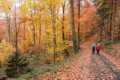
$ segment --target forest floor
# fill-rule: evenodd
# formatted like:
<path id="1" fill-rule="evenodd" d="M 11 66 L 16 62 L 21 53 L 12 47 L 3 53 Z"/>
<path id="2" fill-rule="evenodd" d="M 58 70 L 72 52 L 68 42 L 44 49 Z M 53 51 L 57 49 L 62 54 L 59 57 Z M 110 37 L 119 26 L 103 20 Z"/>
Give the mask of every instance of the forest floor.
<path id="1" fill-rule="evenodd" d="M 120 59 L 116 59 L 116 58 L 109 55 L 102 51 L 101 51 L 99 55 L 95 54 L 92 54 L 91 51 L 90 47 L 93 42 L 96 42 L 97 36 L 96 34 L 95 36 L 93 36 L 86 42 L 81 45 L 81 49 L 80 53 L 75 55 L 75 57 L 69 60 L 62 66 L 53 70 L 53 71 L 45 73 L 45 74 L 37 76 L 37 77 L 30 79 L 33 80 L 120 80 Z"/>

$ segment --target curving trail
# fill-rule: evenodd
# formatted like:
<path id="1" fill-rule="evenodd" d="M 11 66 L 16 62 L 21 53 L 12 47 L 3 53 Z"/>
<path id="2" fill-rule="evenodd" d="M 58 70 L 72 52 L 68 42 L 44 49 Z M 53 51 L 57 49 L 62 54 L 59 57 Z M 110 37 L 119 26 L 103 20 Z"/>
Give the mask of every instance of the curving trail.
<path id="1" fill-rule="evenodd" d="M 58 68 L 51 72 L 47 72 L 46 74 L 40 75 L 36 77 L 31 79 L 32 80 L 120 80 L 120 64 L 116 64 L 115 62 L 117 61 L 113 61 L 114 59 L 114 58 L 107 55 L 103 52 L 102 51 L 99 55 L 95 54 L 91 54 L 91 50 L 90 47 L 92 43 L 96 41 L 97 37 L 97 35 L 96 35 L 92 36 L 92 37 L 88 39 L 88 41 L 81 45 L 81 50 L 80 54 L 78 54 L 73 58 L 68 61 L 67 62 L 67 63 L 59 68 Z M 120 63 L 120 60 L 117 60 L 118 63 Z"/>

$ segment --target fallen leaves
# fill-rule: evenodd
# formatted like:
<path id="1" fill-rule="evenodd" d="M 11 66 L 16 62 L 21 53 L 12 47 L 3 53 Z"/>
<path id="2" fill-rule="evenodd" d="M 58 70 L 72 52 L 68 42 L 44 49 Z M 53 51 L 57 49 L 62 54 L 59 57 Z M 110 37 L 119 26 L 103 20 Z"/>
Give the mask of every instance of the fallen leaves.
<path id="1" fill-rule="evenodd" d="M 80 53 L 78 54 L 76 54 L 76 56 L 67 61 L 67 63 L 60 67 L 56 69 L 53 69 L 55 70 L 42 75 L 40 75 L 37 77 L 30 79 L 33 80 L 113 80 L 120 79 L 120 64 L 119 66 L 120 60 L 119 61 L 115 61 L 114 57 L 109 56 L 102 52 L 103 54 L 98 55 L 96 54 L 91 54 L 91 51 L 89 47 L 92 42 L 93 42 L 92 37 L 89 42 L 88 40 L 85 44 L 81 45 L 82 49 Z"/>

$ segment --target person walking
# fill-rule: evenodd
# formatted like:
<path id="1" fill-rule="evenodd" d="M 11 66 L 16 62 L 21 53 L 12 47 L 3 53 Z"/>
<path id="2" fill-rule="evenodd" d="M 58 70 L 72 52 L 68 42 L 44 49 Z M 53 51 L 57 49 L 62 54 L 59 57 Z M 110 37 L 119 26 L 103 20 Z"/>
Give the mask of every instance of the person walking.
<path id="1" fill-rule="evenodd" d="M 102 46 L 98 43 L 96 47 L 97 53 L 98 54 L 99 54 L 101 47 Z"/>
<path id="2" fill-rule="evenodd" d="M 96 45 L 94 42 L 92 45 L 92 54 L 94 54 L 95 53 Z"/>

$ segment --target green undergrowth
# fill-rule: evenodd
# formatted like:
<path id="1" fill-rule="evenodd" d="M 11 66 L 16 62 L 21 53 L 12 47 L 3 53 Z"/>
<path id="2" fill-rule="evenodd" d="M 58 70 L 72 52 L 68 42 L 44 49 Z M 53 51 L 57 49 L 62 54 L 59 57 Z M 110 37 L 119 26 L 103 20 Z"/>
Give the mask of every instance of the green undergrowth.
<path id="1" fill-rule="evenodd" d="M 33 69 L 29 72 L 25 74 L 20 75 L 18 78 L 8 78 L 7 76 L 7 80 L 29 80 L 31 78 L 37 77 L 39 75 L 45 74 L 45 73 L 50 71 L 54 71 L 54 69 L 58 68 L 65 64 L 67 61 L 71 60 L 76 56 L 78 55 L 72 55 L 67 58 L 60 61 L 56 61 L 55 63 L 50 63 L 52 64 L 44 65 L 43 67 L 35 68 L 31 68 Z M 5 74 L 5 69 L 4 68 L 0 68 L 0 73 L 3 73 L 0 75 L 5 75 L 6 73 Z M 81 53 L 80 55 L 82 55 Z"/>
<path id="2" fill-rule="evenodd" d="M 64 65 L 69 58 L 67 59 L 65 59 L 59 62 L 57 62 L 53 64 L 47 65 L 40 68 L 35 68 L 30 72 L 26 74 L 21 75 L 19 78 L 10 78 L 6 80 L 27 80 L 31 78 L 33 78 L 39 75 L 43 74 L 47 72 L 52 71 L 56 68 L 60 67 L 60 66 Z"/>
<path id="3" fill-rule="evenodd" d="M 5 69 L 4 68 L 0 68 L 0 75 L 6 74 L 5 73 Z"/>
<path id="4" fill-rule="evenodd" d="M 26 74 L 21 75 L 19 78 L 9 78 L 6 80 L 27 80 L 31 78 L 38 77 L 36 76 L 41 75 L 45 73 L 50 71 L 54 71 L 54 69 L 61 67 L 63 65 L 68 61 L 73 59 L 76 55 L 73 55 L 61 61 L 47 65 L 44 66 L 39 68 L 35 68 L 30 72 Z M 81 53 L 80 55 L 82 55 Z"/>
<path id="5" fill-rule="evenodd" d="M 116 45 L 119 45 L 120 41 L 120 39 L 116 39 L 118 38 L 114 39 L 114 43 L 113 43 L 108 39 L 105 38 L 102 43 L 103 44 L 102 48 L 103 47 L 102 49 L 107 53 L 115 57 L 120 57 L 120 53 L 119 52 L 116 48 Z"/>

